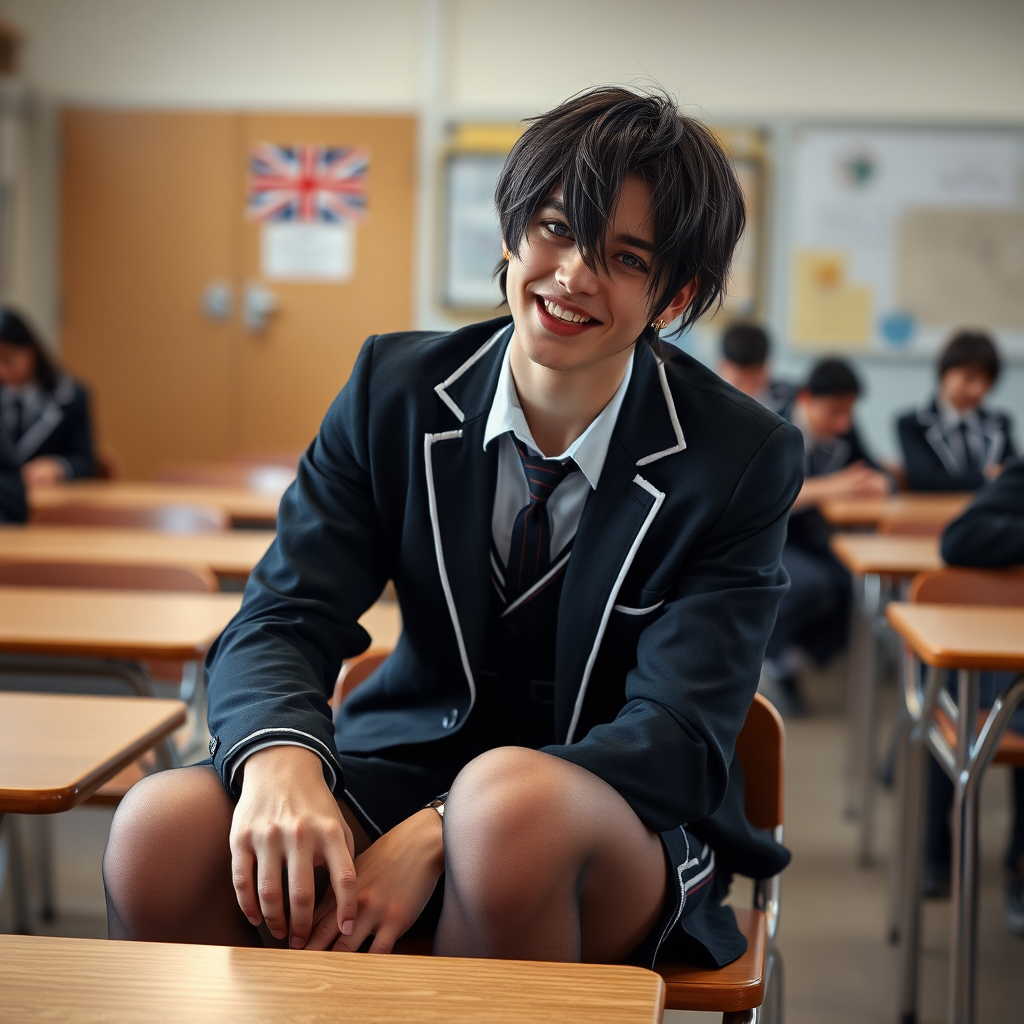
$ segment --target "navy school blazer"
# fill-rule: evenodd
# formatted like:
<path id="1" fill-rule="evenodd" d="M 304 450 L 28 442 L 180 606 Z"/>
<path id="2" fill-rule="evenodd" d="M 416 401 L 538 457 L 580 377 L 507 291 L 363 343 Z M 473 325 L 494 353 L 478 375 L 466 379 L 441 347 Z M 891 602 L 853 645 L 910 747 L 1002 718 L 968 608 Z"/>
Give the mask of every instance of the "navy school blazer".
<path id="1" fill-rule="evenodd" d="M 0 424 L 0 523 L 23 522 L 27 519 L 27 510 L 25 489 L 20 473 L 20 464 L 5 430 Z"/>
<path id="2" fill-rule="evenodd" d="M 944 430 L 935 399 L 920 410 L 902 415 L 897 422 L 897 430 L 910 489 L 916 491 L 957 491 L 976 490 L 986 482 L 983 472 L 978 466 L 964 463 L 964 453 L 951 443 Z M 1014 459 L 1015 453 L 1009 416 L 980 406 L 977 410 L 980 436 L 977 440 L 982 450 L 984 465 L 996 465 Z"/>
<path id="3" fill-rule="evenodd" d="M 1017 459 L 1007 465 L 999 477 L 984 486 L 967 509 L 944 529 L 941 545 L 942 558 L 949 564 L 955 565 L 997 568 L 1024 564 L 1024 459 Z"/>
<path id="4" fill-rule="evenodd" d="M 38 457 L 47 456 L 58 458 L 67 466 L 69 480 L 96 475 L 88 390 L 68 374 L 61 374 L 55 389 L 46 402 L 40 416 L 25 432 L 14 447 L 20 465 Z"/>
<path id="5" fill-rule="evenodd" d="M 334 766 L 341 794 L 344 775 L 335 752 L 368 753 L 396 745 L 434 741 L 460 728 L 473 713 L 488 616 L 491 515 L 497 472 L 496 447 L 483 451 L 484 424 L 495 393 L 508 317 L 445 334 L 416 332 L 370 337 L 348 382 L 333 404 L 280 506 L 277 538 L 249 579 L 241 609 L 208 656 L 208 713 L 214 764 L 228 788 L 231 759 L 248 744 L 276 736 L 308 745 Z M 544 750 L 583 766 L 616 788 L 650 829 L 661 832 L 686 824 L 737 871 L 768 878 L 788 862 L 788 852 L 751 827 L 742 814 L 742 778 L 732 768 L 735 742 L 755 692 L 764 650 L 789 581 L 780 560 L 789 508 L 802 483 L 802 439 L 799 431 L 681 352 L 663 361 L 641 344 L 598 486 L 586 500 L 559 604 L 555 690 L 556 744 Z M 392 579 L 402 610 L 403 632 L 391 656 L 343 705 L 335 728 L 328 703 L 342 660 L 366 650 L 370 638 L 356 621 Z"/>

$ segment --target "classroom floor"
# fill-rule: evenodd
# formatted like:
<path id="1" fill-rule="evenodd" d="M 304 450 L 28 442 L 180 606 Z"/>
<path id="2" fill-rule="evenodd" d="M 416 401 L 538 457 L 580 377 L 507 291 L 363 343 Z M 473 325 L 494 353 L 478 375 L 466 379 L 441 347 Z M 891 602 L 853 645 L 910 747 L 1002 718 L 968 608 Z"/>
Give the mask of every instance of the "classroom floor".
<path id="1" fill-rule="evenodd" d="M 878 864 L 867 871 L 856 866 L 857 824 L 843 818 L 845 732 L 842 714 L 842 671 L 840 667 L 805 680 L 811 715 L 788 722 L 787 841 L 795 856 L 784 877 L 779 945 L 786 965 L 786 1020 L 791 1024 L 865 1024 L 896 1020 L 897 950 L 885 941 L 889 799 L 883 792 L 878 804 Z M 1009 827 L 1007 771 L 995 768 L 988 777 L 983 794 L 979 993 L 979 1024 L 1019 1019 L 1024 1000 L 1024 941 L 1009 934 L 1003 923 L 1002 850 Z M 56 850 L 55 874 L 59 919 L 48 925 L 39 922 L 36 930 L 75 936 L 105 935 L 100 860 L 112 812 L 85 808 L 51 818 Z M 926 903 L 923 925 L 921 1024 L 944 1022 L 949 934 L 949 902 Z M 721 1019 L 719 1015 L 666 1013 L 667 1024 L 707 1024 Z M 0 931 L 10 928 L 11 915 L 9 893 L 0 898 Z M 895 693 L 884 693 L 884 717 L 890 721 Z"/>

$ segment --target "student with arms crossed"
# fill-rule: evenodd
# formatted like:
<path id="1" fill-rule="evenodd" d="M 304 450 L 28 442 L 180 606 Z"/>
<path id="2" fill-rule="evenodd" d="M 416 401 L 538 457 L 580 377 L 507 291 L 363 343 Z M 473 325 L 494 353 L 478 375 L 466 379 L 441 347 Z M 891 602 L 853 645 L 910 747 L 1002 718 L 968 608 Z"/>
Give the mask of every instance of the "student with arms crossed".
<path id="1" fill-rule="evenodd" d="M 985 408 L 981 403 L 998 378 L 1001 367 L 998 351 L 990 338 L 983 333 L 963 331 L 957 334 L 948 342 L 940 357 L 938 365 L 939 387 L 935 396 L 924 408 L 898 418 L 897 428 L 910 490 L 919 491 L 974 491 L 998 474 L 1003 464 L 1016 456 L 1007 414 Z"/>
<path id="2" fill-rule="evenodd" d="M 723 333 L 721 341 L 721 355 L 717 369 L 719 376 L 738 389 L 780 415 L 788 417 L 798 389 L 788 383 L 771 378 L 768 364 L 770 344 L 767 332 L 756 324 L 736 323 L 729 326 Z"/>
<path id="3" fill-rule="evenodd" d="M 446 334 L 417 332 L 370 338 L 281 504 L 277 539 L 249 581 L 242 609 L 209 656 L 209 710 L 213 763 L 155 775 L 134 788 L 117 812 L 103 864 L 112 937 L 258 945 L 261 925 L 294 947 L 387 951 L 415 921 L 440 909 L 434 951 L 447 955 L 652 963 L 665 940 L 683 942 L 693 955 L 723 965 L 746 948 L 731 911 L 718 903 L 732 870 L 766 878 L 784 866 L 789 854 L 745 821 L 735 741 L 755 692 L 760 662 L 787 579 L 780 562 L 788 509 L 801 482 L 800 433 L 681 352 L 661 350 L 655 332 L 679 316 L 685 327 L 718 302 L 745 215 L 729 161 L 709 132 L 664 97 L 607 87 L 583 94 L 533 121 L 507 159 L 495 195 L 508 258 L 500 277 L 513 315 Z M 357 621 L 392 579 L 403 615 L 403 634 L 386 663 L 345 701 L 334 724 L 327 703 L 342 661 L 365 649 L 369 640 Z"/>
<path id="4" fill-rule="evenodd" d="M 762 689 L 784 709 L 799 714 L 804 707 L 794 674 L 804 651 L 823 666 L 846 645 L 851 589 L 850 575 L 830 551 L 828 543 L 832 531 L 817 507 L 824 501 L 876 497 L 887 494 L 891 482 L 866 451 L 854 423 L 853 410 L 862 388 L 851 367 L 841 359 L 824 359 L 813 368 L 806 383 L 798 392 L 789 416 L 804 436 L 804 483 L 793 507 L 782 561 L 793 583 L 781 604 L 775 629 L 768 646 Z"/>

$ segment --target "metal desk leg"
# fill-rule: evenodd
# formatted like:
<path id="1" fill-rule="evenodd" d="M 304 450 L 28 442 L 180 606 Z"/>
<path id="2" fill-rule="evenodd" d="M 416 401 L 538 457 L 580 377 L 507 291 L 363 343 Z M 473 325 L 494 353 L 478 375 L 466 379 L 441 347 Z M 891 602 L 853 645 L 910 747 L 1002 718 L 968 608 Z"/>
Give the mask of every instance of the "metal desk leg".
<path id="1" fill-rule="evenodd" d="M 6 825 L 7 845 L 7 860 L 6 869 L 0 877 L 1 882 L 4 875 L 11 888 L 12 903 L 14 914 L 13 929 L 16 934 L 31 934 L 27 878 L 24 853 L 23 836 L 20 815 L 0 815 L 0 833 Z"/>
<path id="2" fill-rule="evenodd" d="M 908 761 L 910 754 L 911 733 L 915 724 L 905 709 L 897 721 L 894 739 L 895 759 L 893 778 L 893 806 L 890 847 L 891 851 L 889 863 L 889 902 L 888 935 L 889 943 L 895 945 L 900 941 L 901 910 L 905 880 L 904 851 L 907 837 L 906 824 L 909 811 L 908 774 Z"/>
<path id="3" fill-rule="evenodd" d="M 858 743 L 862 670 L 863 639 L 862 614 L 864 587 L 864 577 L 855 573 L 852 578 L 852 593 L 847 664 L 846 712 L 847 722 L 847 750 L 846 781 L 847 785 L 845 815 L 849 819 L 855 819 L 859 812 L 859 802 L 860 789 L 858 785 L 859 773 L 858 757 L 860 748 Z"/>
<path id="4" fill-rule="evenodd" d="M 974 956 L 977 906 L 977 842 L 978 808 L 976 786 L 968 786 L 969 774 L 975 742 L 979 701 L 979 672 L 962 670 L 958 674 L 958 698 L 957 743 L 955 754 L 953 830 L 951 963 L 949 995 L 949 1019 L 952 1024 L 966 1024 L 973 1019 Z"/>
<path id="5" fill-rule="evenodd" d="M 856 753 L 858 800 L 861 823 L 859 862 L 862 866 L 870 865 L 874 820 L 874 812 L 877 708 L 878 700 L 878 685 L 876 665 L 877 645 L 873 624 L 881 599 L 881 580 L 877 574 L 866 574 L 862 579 L 862 590 L 858 620 L 859 634 L 857 640 L 859 650 L 856 704 Z"/>

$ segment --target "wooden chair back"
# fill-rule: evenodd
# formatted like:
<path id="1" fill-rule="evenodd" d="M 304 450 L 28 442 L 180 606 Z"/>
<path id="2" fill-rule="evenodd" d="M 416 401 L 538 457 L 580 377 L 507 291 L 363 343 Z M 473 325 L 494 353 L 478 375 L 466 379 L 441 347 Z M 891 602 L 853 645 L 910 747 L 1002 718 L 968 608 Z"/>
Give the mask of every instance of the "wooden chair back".
<path id="1" fill-rule="evenodd" d="M 81 503 L 34 510 L 31 517 L 37 523 L 99 527 L 145 528 L 180 534 L 219 532 L 231 528 L 230 518 L 224 510 L 213 506 L 172 504 L 157 506 L 106 506 L 102 504 Z"/>
<path id="2" fill-rule="evenodd" d="M 984 569 L 949 567 L 942 569 L 918 574 L 911 583 L 909 598 L 911 602 L 936 604 L 972 604 L 996 606 L 1024 606 L 1024 568 L 998 569 Z"/>
<path id="3" fill-rule="evenodd" d="M 895 519 L 893 520 L 884 520 L 878 524 L 877 532 L 884 535 L 903 536 L 940 537 L 946 525 L 944 521 L 936 519 Z"/>
<path id="4" fill-rule="evenodd" d="M 736 748 L 743 770 L 745 786 L 745 812 L 748 819 L 756 828 L 773 829 L 784 822 L 784 791 L 785 729 L 782 717 L 770 702 L 760 694 L 756 694 L 738 738 Z"/>
<path id="5" fill-rule="evenodd" d="M 192 592 L 217 592 L 218 580 L 206 566 L 169 566 L 103 563 L 52 562 L 46 561 L 4 561 L 0 558 L 0 585 L 7 586 Z"/>
<path id="6" fill-rule="evenodd" d="M 336 715 L 342 703 L 351 692 L 371 675 L 386 659 L 391 654 L 389 650 L 381 648 L 372 648 L 362 654 L 344 663 L 335 686 L 334 693 L 330 703 L 333 711 Z"/>

